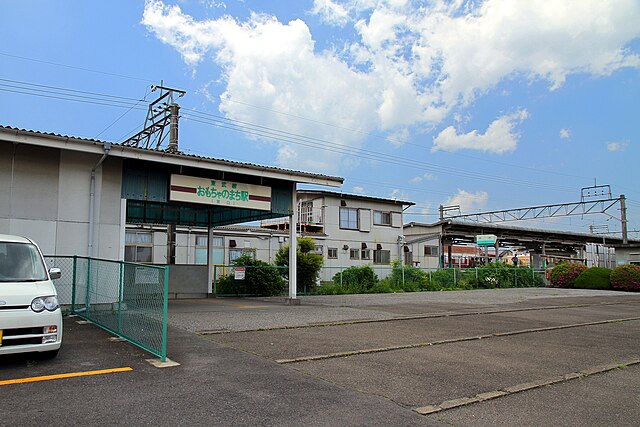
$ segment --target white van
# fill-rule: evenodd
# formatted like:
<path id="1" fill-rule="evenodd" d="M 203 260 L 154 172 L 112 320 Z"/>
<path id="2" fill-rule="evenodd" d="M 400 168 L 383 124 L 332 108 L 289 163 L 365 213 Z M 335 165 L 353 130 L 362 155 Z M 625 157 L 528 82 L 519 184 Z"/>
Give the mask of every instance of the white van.
<path id="1" fill-rule="evenodd" d="M 0 234 L 0 355 L 30 352 L 37 352 L 46 357 L 56 357 L 62 343 L 62 316 L 57 297 L 56 290 L 51 280 L 59 278 L 61 274 L 60 269 L 54 268 L 47 271 L 41 251 L 32 240 L 22 237 Z"/>

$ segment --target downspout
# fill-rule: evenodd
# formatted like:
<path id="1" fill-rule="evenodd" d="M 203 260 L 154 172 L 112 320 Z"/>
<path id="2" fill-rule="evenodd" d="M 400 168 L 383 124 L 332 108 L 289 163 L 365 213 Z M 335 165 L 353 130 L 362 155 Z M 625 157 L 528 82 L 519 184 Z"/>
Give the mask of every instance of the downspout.
<path id="1" fill-rule="evenodd" d="M 89 224 L 88 243 L 87 256 L 93 257 L 93 249 L 94 233 L 95 221 L 94 217 L 95 203 L 95 195 L 96 179 L 95 177 L 96 169 L 101 166 L 101 165 L 106 158 L 111 148 L 111 143 L 106 141 L 103 145 L 103 149 L 104 153 L 98 162 L 91 171 L 90 184 L 89 216 Z"/>

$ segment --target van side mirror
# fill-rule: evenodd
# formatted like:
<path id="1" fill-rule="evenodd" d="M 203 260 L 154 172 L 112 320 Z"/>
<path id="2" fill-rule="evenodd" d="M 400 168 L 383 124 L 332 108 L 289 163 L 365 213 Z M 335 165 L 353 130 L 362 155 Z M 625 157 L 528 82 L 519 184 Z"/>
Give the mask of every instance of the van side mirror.
<path id="1" fill-rule="evenodd" d="M 49 275 L 52 280 L 59 279 L 61 276 L 61 269 L 59 268 L 54 268 L 56 267 L 48 269 Z"/>

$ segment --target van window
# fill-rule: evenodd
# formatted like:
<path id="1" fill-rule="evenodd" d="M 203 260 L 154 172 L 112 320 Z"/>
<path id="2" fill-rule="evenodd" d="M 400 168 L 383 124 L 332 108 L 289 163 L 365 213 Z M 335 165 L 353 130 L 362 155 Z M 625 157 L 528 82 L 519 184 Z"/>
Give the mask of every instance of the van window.
<path id="1" fill-rule="evenodd" d="M 31 244 L 7 242 L 0 242 L 0 282 L 17 282 L 40 281 L 48 279 L 44 264 L 37 248 Z"/>

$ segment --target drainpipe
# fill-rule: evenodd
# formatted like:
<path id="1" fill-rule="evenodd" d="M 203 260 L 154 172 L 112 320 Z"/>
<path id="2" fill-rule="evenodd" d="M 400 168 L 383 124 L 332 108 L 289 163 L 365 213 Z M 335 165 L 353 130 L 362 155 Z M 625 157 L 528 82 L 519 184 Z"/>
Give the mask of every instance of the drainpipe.
<path id="1" fill-rule="evenodd" d="M 98 162 L 91 171 L 90 184 L 89 216 L 89 224 L 88 243 L 87 256 L 93 257 L 93 249 L 94 233 L 95 221 L 94 217 L 95 203 L 95 192 L 96 182 L 95 173 L 97 168 L 100 167 L 103 162 L 106 158 L 111 148 L 111 143 L 106 141 L 103 145 L 103 149 L 104 153 Z"/>

